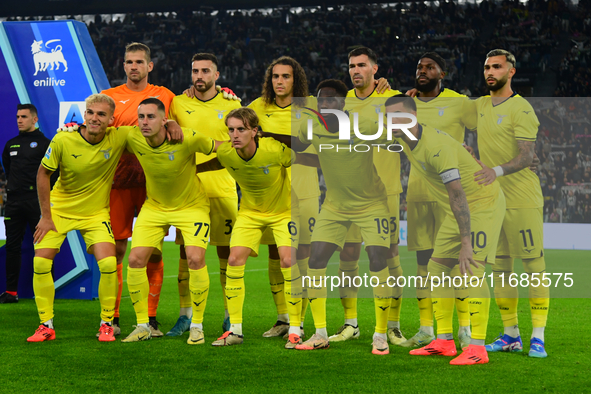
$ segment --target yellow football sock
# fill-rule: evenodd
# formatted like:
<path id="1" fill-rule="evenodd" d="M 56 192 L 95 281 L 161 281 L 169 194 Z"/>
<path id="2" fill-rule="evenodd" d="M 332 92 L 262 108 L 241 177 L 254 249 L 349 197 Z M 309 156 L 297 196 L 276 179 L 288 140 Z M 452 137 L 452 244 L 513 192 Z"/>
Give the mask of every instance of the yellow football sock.
<path id="1" fill-rule="evenodd" d="M 400 315 L 402 299 L 403 288 L 401 287 L 395 286 L 391 288 L 392 295 L 388 317 L 388 321 L 396 322 L 400 321 Z M 396 278 L 403 275 L 403 271 L 400 262 L 400 256 L 396 256 L 387 260 L 388 268 L 389 272 L 389 276 Z"/>
<path id="2" fill-rule="evenodd" d="M 509 283 L 509 275 L 513 272 L 514 260 L 511 258 L 501 258 L 497 257 L 492 268 L 494 274 L 493 279 L 495 300 L 500 312 L 504 327 L 510 327 L 518 324 L 517 309 L 519 296 L 517 287 L 511 287 Z"/>
<path id="3" fill-rule="evenodd" d="M 450 282 L 451 268 L 435 262 L 430 258 L 428 268 L 431 278 L 431 280 L 434 284 L 432 295 L 433 310 L 437 324 L 437 335 L 448 334 L 453 334 L 453 321 L 454 295 L 453 286 Z M 442 280 L 443 276 L 447 280 Z M 440 279 L 434 279 L 438 277 Z"/>
<path id="4" fill-rule="evenodd" d="M 469 287 L 469 299 L 470 317 L 472 328 L 471 338 L 477 340 L 486 340 L 487 327 L 489 318 L 490 300 L 490 290 L 486 278 L 482 279 L 485 268 L 483 267 L 472 267 L 473 274 L 471 284 Z"/>
<path id="5" fill-rule="evenodd" d="M 305 282 L 308 289 L 308 295 L 310 303 L 310 308 L 312 312 L 314 323 L 316 329 L 326 328 L 326 302 L 327 292 L 326 283 L 324 280 L 326 273 L 326 268 L 322 269 L 316 269 L 308 268 L 308 276 L 311 278 L 309 283 Z"/>
<path id="6" fill-rule="evenodd" d="M 245 265 L 239 266 L 230 266 L 228 265 L 226 273 L 227 280 L 226 283 L 226 296 L 231 324 L 242 324 L 242 315 L 245 296 L 245 286 L 244 277 Z"/>
<path id="7" fill-rule="evenodd" d="M 128 267 L 127 274 L 127 280 L 129 293 L 136 315 L 138 324 L 149 323 L 148 308 L 149 284 L 147 273 L 147 267 L 139 268 L 134 268 Z"/>
<path id="8" fill-rule="evenodd" d="M 97 262 L 101 274 L 99 282 L 98 291 L 99 301 L 101 305 L 101 319 L 106 322 L 109 322 L 113 320 L 118 290 L 117 265 L 116 256 L 111 256 L 102 259 Z"/>
<path id="9" fill-rule="evenodd" d="M 191 307 L 191 294 L 189 288 L 189 280 L 190 276 L 189 271 L 187 259 L 179 259 L 178 285 L 180 305 L 181 308 L 187 308 Z"/>
<path id="10" fill-rule="evenodd" d="M 470 326 L 470 309 L 468 297 L 469 297 L 469 288 L 463 279 L 460 287 L 454 287 L 455 302 L 456 310 L 458 318 L 459 326 L 465 327 Z M 452 277 L 463 277 L 458 264 L 452 269 L 451 274 Z M 460 281 L 456 280 L 456 284 Z"/>
<path id="11" fill-rule="evenodd" d="M 52 260 L 40 257 L 34 257 L 34 269 L 33 286 L 36 304 L 41 322 L 42 324 L 54 318 L 54 311 L 53 307 L 54 303 L 55 291 L 54 283 L 51 271 L 53 263 Z"/>
<path id="12" fill-rule="evenodd" d="M 342 261 L 341 259 L 339 266 L 339 272 L 338 274 L 341 279 L 345 278 L 339 289 L 341 299 L 341 303 L 344 309 L 344 315 L 345 319 L 357 319 L 357 299 L 359 288 L 353 285 L 353 279 L 359 275 L 359 270 L 358 261 Z"/>
<path id="13" fill-rule="evenodd" d="M 227 300 L 225 296 L 226 276 L 227 267 L 228 263 L 228 259 L 225 259 L 219 258 L 220 272 L 220 281 L 224 303 L 224 309 L 227 310 L 228 308 L 227 304 Z"/>
<path id="14" fill-rule="evenodd" d="M 302 286 L 302 301 L 301 314 L 300 319 L 301 325 L 303 325 L 306 313 L 309 303 L 307 290 L 307 286 Z M 298 259 L 297 262 L 299 269 L 301 277 L 307 276 L 309 257 L 304 259 Z"/>
<path id="15" fill-rule="evenodd" d="M 420 322 L 420 326 L 431 327 L 433 326 L 433 309 L 431 297 L 430 284 L 428 280 L 428 265 L 417 265 L 417 274 L 421 279 L 417 283 L 416 292 L 419 309 Z"/>
<path id="16" fill-rule="evenodd" d="M 531 311 L 532 325 L 535 328 L 546 326 L 549 309 L 550 297 L 550 292 L 549 287 L 543 287 L 541 277 L 546 270 L 546 266 L 544 256 L 538 258 L 523 260 L 524 268 L 526 272 L 530 275 L 529 298 L 530 307 Z M 531 284 L 536 280 L 532 280 L 532 274 L 538 274 L 534 277 L 540 278 L 540 285 L 536 287 Z"/>
<path id="17" fill-rule="evenodd" d="M 290 326 L 296 327 L 300 327 L 302 293 L 301 288 L 301 278 L 298 265 L 294 264 L 291 268 L 281 268 L 284 279 L 284 290 L 290 322 Z"/>
<path id="18" fill-rule="evenodd" d="M 277 310 L 277 315 L 288 314 L 287 306 L 284 293 L 284 286 L 283 275 L 281 271 L 280 263 L 279 259 L 269 259 L 269 267 L 268 272 L 270 284 L 271 289 L 273 297 Z"/>
<path id="19" fill-rule="evenodd" d="M 203 317 L 207 301 L 209 290 L 210 282 L 207 265 L 202 268 L 197 270 L 189 269 L 190 278 L 189 283 L 191 295 L 192 307 L 193 314 L 192 317 L 192 323 L 199 324 L 203 322 Z"/>
<path id="20" fill-rule="evenodd" d="M 378 286 L 373 287 L 373 291 L 375 306 L 376 321 L 375 332 L 378 333 L 387 333 L 387 327 L 388 317 L 391 301 L 391 289 L 387 286 L 388 272 L 388 267 L 376 272 L 374 271 L 370 272 L 371 276 L 374 276 L 378 278 L 379 282 Z"/>

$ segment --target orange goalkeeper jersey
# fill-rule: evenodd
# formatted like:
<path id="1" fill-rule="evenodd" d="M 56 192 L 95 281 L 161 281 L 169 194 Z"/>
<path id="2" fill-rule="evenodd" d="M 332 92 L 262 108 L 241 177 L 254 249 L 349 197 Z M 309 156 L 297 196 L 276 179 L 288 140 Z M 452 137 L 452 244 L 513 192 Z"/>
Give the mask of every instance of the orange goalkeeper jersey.
<path id="1" fill-rule="evenodd" d="M 114 127 L 138 125 L 137 109 L 139 105 L 144 99 L 152 97 L 160 99 L 166 107 L 166 114 L 168 114 L 169 106 L 172 100 L 176 96 L 170 90 L 164 87 L 148 84 L 146 88 L 140 92 L 133 91 L 124 84 L 117 87 L 105 90 L 101 92 L 111 97 L 115 101 L 116 107 L 114 115 Z M 123 154 L 117 167 L 112 187 L 114 189 L 126 189 L 140 187 L 145 187 L 145 177 L 142 168 L 134 154 Z"/>

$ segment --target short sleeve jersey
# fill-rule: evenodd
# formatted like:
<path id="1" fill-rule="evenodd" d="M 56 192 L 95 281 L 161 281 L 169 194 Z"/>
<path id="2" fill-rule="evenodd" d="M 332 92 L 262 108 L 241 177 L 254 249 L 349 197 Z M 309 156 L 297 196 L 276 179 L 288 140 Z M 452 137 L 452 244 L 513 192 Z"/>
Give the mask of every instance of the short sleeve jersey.
<path id="1" fill-rule="evenodd" d="M 139 105 L 144 99 L 152 97 L 157 98 L 162 101 L 165 106 L 167 114 L 171 102 L 175 95 L 168 89 L 164 87 L 148 84 L 146 88 L 140 92 L 133 91 L 125 84 L 100 92 L 111 97 L 115 101 L 116 107 L 114 114 L 114 122 L 113 127 L 138 125 L 137 109 Z M 114 189 L 124 189 L 140 187 L 145 187 L 145 179 L 143 171 L 136 158 L 132 155 L 124 154 L 121 159 L 115 174 L 113 186 Z"/>
<path id="2" fill-rule="evenodd" d="M 292 135 L 292 131 L 297 132 L 302 118 L 302 112 L 305 108 L 295 108 L 295 106 L 289 105 L 285 107 L 281 107 L 274 103 L 268 106 L 261 97 L 251 103 L 248 107 L 254 110 L 258 117 L 260 126 L 264 131 L 284 135 Z M 288 169 L 288 175 L 294 189 L 300 199 L 317 198 L 320 194 L 317 170 L 314 168 L 296 164 L 292 168 Z M 304 153 L 316 153 L 311 149 Z M 292 171 L 296 174 L 295 179 L 292 179 Z"/>
<path id="3" fill-rule="evenodd" d="M 452 90 L 443 88 L 438 96 L 427 101 L 425 101 L 419 97 L 415 97 L 415 102 L 417 106 L 417 112 L 418 122 L 424 126 L 429 126 L 438 130 L 441 130 L 453 137 L 456 141 L 463 143 L 464 140 L 465 128 L 473 130 L 477 127 L 477 118 L 476 101 L 470 99 L 466 96 L 458 93 Z M 434 201 L 434 197 L 430 195 L 427 186 L 421 178 L 415 176 L 414 171 L 410 174 L 408 186 L 407 201 L 415 202 Z"/>
<path id="4" fill-rule="evenodd" d="M 404 146 L 404 151 L 412 165 L 416 167 L 417 175 L 424 179 L 431 193 L 440 207 L 444 208 L 448 214 L 453 215 L 449 203 L 449 197 L 445 184 L 459 179 L 461 183 L 471 210 L 491 206 L 496 200 L 500 187 L 497 181 L 488 186 L 480 185 L 474 181 L 474 173 L 480 170 L 480 166 L 467 150 L 451 136 L 444 132 L 427 126 L 419 126 L 420 130 L 417 145 L 412 149 L 403 141 L 399 142 Z"/>
<path id="5" fill-rule="evenodd" d="M 52 212 L 67 218 L 81 219 L 109 213 L 110 192 L 117 164 L 126 146 L 126 138 L 133 127 L 109 127 L 101 142 L 94 144 L 89 143 L 80 132 L 70 133 L 59 133 L 54 136 L 41 162 L 44 167 L 51 171 L 56 171 L 59 166 L 60 175 L 51 192 L 50 199 Z"/>
<path id="6" fill-rule="evenodd" d="M 384 204 L 387 199 L 386 189 L 374 165 L 375 149 L 370 149 L 365 152 L 356 152 L 350 145 L 364 144 L 368 142 L 360 139 L 351 130 L 351 141 L 340 141 L 337 133 L 329 132 L 322 123 L 314 120 L 312 132 L 312 139 L 308 141 L 306 121 L 302 123 L 298 135 L 299 140 L 306 144 L 311 143 L 317 151 L 320 164 L 327 187 L 326 198 L 322 209 L 329 209 L 335 212 L 344 213 L 370 211 L 375 205 Z M 364 125 L 360 118 L 359 129 L 361 133 L 374 125 L 372 120 L 370 126 Z M 372 141 L 372 143 L 385 143 L 385 132 L 380 140 Z M 399 153 L 385 151 L 399 158 Z M 332 149 L 326 149 L 324 145 L 332 145 Z M 374 130 L 367 134 L 376 134 Z"/>
<path id="7" fill-rule="evenodd" d="M 146 177 L 147 198 L 145 205 L 161 211 L 174 211 L 201 205 L 209 205 L 203 186 L 196 174 L 195 152 L 210 154 L 214 148 L 214 140 L 194 130 L 183 128 L 184 140 L 182 144 L 172 144 L 166 140 L 158 147 L 151 147 L 139 129 L 135 127 L 133 131 L 129 133 L 127 140 L 129 149 L 136 155 L 144 170 Z"/>
<path id="8" fill-rule="evenodd" d="M 291 214 L 291 191 L 287 170 L 291 165 L 291 149 L 275 140 L 270 138 L 259 138 L 254 156 L 247 160 L 243 159 L 233 147 L 230 142 L 225 142 L 218 148 L 217 155 L 219 161 L 236 181 L 240 187 L 242 194 L 240 206 L 240 211 L 247 211 L 252 214 L 263 216 L 271 216 L 284 213 Z"/>
<path id="9" fill-rule="evenodd" d="M 393 154 L 387 150 L 374 148 L 374 161 L 378 174 L 382 180 L 386 188 L 388 195 L 399 194 L 403 191 L 400 179 L 400 158 L 399 154 Z M 376 89 L 366 98 L 358 98 L 354 89 L 348 91 L 345 109 L 351 113 L 358 112 L 360 117 L 372 119 L 376 118 L 379 112 L 385 113 L 385 109 L 384 105 L 387 98 L 402 93 L 397 90 L 389 90 L 381 94 L 377 93 Z"/>
<path id="10" fill-rule="evenodd" d="M 228 129 L 225 123 L 225 116 L 232 110 L 241 107 L 240 103 L 236 101 L 224 99 L 222 95 L 218 93 L 216 96 L 209 100 L 203 101 L 196 98 L 190 98 L 184 94 L 175 97 L 172 101 L 169 112 L 169 119 L 175 120 L 182 127 L 186 127 L 198 131 L 207 136 L 219 141 L 229 141 Z M 222 170 L 202 173 L 198 175 L 204 186 L 208 197 L 216 198 L 225 197 L 236 197 L 236 183 L 226 170 Z M 200 153 L 196 153 L 196 163 L 200 164 L 215 157 L 215 153 L 209 156 Z"/>
<path id="11" fill-rule="evenodd" d="M 516 94 L 497 105 L 493 105 L 490 95 L 477 99 L 478 117 L 478 144 L 482 162 L 487 166 L 492 168 L 508 162 L 519 155 L 517 141 L 529 141 L 535 143 L 539 125 L 538 119 L 531 105 L 521 96 Z M 505 194 L 507 203 L 507 209 L 516 208 L 538 208 L 543 207 L 543 197 L 539 179 L 536 174 L 527 167 L 518 172 L 500 177 L 498 180 Z"/>

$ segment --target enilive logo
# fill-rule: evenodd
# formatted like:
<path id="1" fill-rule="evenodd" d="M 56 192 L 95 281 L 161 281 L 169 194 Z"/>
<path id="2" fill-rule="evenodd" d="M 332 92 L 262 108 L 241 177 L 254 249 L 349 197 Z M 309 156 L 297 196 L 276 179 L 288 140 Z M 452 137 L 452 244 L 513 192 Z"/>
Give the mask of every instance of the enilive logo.
<path id="1" fill-rule="evenodd" d="M 351 135 L 351 125 L 350 117 L 344 111 L 333 109 L 320 109 L 320 113 L 311 109 L 306 107 L 317 115 L 324 122 L 325 128 L 327 124 L 322 114 L 332 114 L 336 116 L 338 120 L 339 128 L 338 139 L 347 142 L 348 146 L 328 144 L 319 144 L 319 151 L 325 150 L 336 149 L 336 151 L 343 150 L 359 152 L 368 152 L 373 147 L 377 147 L 379 152 L 380 147 L 384 147 L 391 152 L 402 152 L 402 146 L 398 144 L 353 144 L 353 139 Z M 412 140 L 418 140 L 409 130 L 417 124 L 417 120 L 414 115 L 407 113 L 387 113 L 386 134 L 387 140 L 393 141 L 393 130 L 400 130 Z M 356 138 L 363 141 L 374 141 L 380 139 L 384 131 L 384 114 L 377 110 L 378 120 L 372 124 L 377 124 L 377 132 L 371 135 L 367 134 L 362 134 L 359 130 L 359 113 L 353 111 L 353 131 Z M 307 139 L 312 141 L 313 135 L 313 120 L 308 118 L 307 127 Z M 410 119 L 410 123 L 405 123 L 401 124 L 393 123 L 393 118 L 403 118 Z"/>
<path id="2" fill-rule="evenodd" d="M 68 71 L 67 63 L 62 52 L 62 46 L 58 45 L 52 48 L 48 45 L 62 40 L 56 39 L 47 41 L 44 46 L 42 40 L 38 41 L 34 40 L 31 46 L 31 51 L 33 55 L 33 59 L 35 66 L 35 71 L 34 76 L 37 76 L 38 72 L 45 72 L 49 66 L 51 70 L 60 70 L 60 64 L 63 65 L 63 73 Z M 56 80 L 58 79 L 48 77 L 44 80 L 35 80 L 34 85 L 35 87 L 44 86 L 65 86 L 65 80 Z"/>

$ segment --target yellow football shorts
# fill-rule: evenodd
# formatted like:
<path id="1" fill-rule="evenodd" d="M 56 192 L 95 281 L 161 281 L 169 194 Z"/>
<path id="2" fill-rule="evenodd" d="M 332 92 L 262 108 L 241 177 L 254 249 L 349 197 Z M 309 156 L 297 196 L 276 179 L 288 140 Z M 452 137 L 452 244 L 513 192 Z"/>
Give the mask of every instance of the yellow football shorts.
<path id="1" fill-rule="evenodd" d="M 232 232 L 230 247 L 234 247 L 239 246 L 251 248 L 251 256 L 255 257 L 258 256 L 258 251 L 263 234 L 266 230 L 271 232 L 273 239 L 272 243 L 280 247 L 284 246 L 297 248 L 299 235 L 298 223 L 292 220 L 290 212 L 269 216 L 262 216 L 250 211 L 243 212 L 239 211 L 235 226 Z"/>
<path id="2" fill-rule="evenodd" d="M 67 218 L 53 213 L 52 218 L 57 231 L 49 231 L 39 243 L 33 246 L 36 249 L 56 249 L 59 251 L 68 231 L 79 230 L 86 244 L 87 252 L 92 245 L 103 242 L 115 244 L 114 238 L 110 222 L 109 213 L 104 214 L 82 219 Z"/>
<path id="3" fill-rule="evenodd" d="M 437 202 L 407 202 L 407 243 L 409 251 L 420 251 L 434 249 L 436 237 L 446 215 L 445 211 L 439 208 Z"/>
<path id="4" fill-rule="evenodd" d="M 526 259 L 537 258 L 543 256 L 543 208 L 521 208 L 517 209 L 507 209 L 505 215 L 496 256 L 509 256 L 513 258 Z"/>
<path id="5" fill-rule="evenodd" d="M 385 204 L 377 204 L 362 212 L 357 212 L 339 213 L 325 207 L 320 211 L 312 237 L 312 242 L 326 242 L 336 244 L 341 251 L 350 228 L 354 223 L 359 228 L 361 236 L 365 243 L 365 247 L 372 246 L 383 246 L 389 249 L 391 240 L 390 233 L 390 217 L 388 213 L 387 205 Z"/>
<path id="6" fill-rule="evenodd" d="M 132 248 L 137 247 L 153 247 L 162 252 L 163 240 L 171 225 L 176 227 L 181 233 L 184 239 L 185 246 L 196 246 L 206 249 L 210 235 L 211 230 L 209 214 L 209 206 L 192 207 L 175 211 L 162 211 L 151 208 L 148 204 L 145 203 L 136 221 L 132 237 Z"/>
<path id="7" fill-rule="evenodd" d="M 480 202 L 476 202 L 470 205 L 471 239 L 473 251 L 473 259 L 476 261 L 483 261 L 490 264 L 494 264 L 499 237 L 503 221 L 506 204 L 504 194 L 499 189 L 499 193 L 495 201 L 489 204 Z M 461 246 L 461 239 L 458 224 L 453 214 L 447 214 L 436 236 L 433 258 L 459 258 Z"/>
<path id="8" fill-rule="evenodd" d="M 399 242 L 399 220 L 400 198 L 400 194 L 394 194 L 392 195 L 388 195 L 387 201 L 388 207 L 390 214 L 389 218 L 390 228 L 390 245 L 397 245 Z M 359 227 L 355 224 L 352 224 L 348 231 L 346 236 L 345 243 L 360 243 L 363 241 Z"/>
<path id="9" fill-rule="evenodd" d="M 292 193 L 292 221 L 299 223 L 299 229 L 298 244 L 307 245 L 311 244 L 311 238 L 318 215 L 319 207 L 319 202 L 318 197 L 314 197 L 306 199 L 299 199 Z M 268 228 L 263 234 L 260 244 L 267 245 L 271 245 L 275 243 L 272 231 Z"/>

